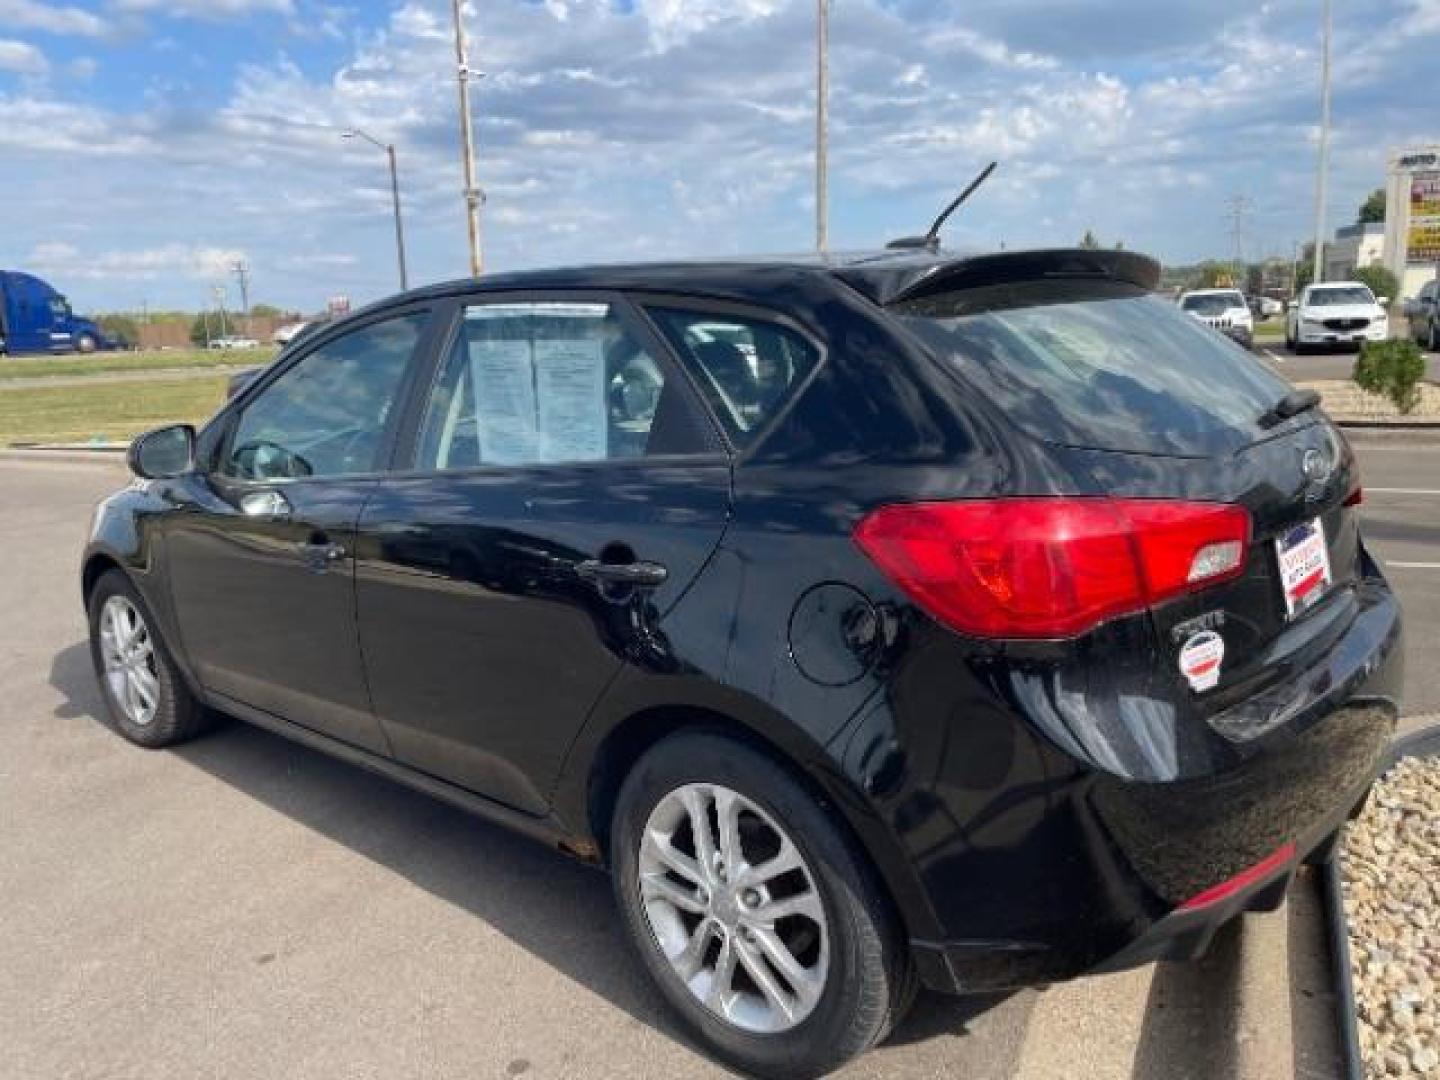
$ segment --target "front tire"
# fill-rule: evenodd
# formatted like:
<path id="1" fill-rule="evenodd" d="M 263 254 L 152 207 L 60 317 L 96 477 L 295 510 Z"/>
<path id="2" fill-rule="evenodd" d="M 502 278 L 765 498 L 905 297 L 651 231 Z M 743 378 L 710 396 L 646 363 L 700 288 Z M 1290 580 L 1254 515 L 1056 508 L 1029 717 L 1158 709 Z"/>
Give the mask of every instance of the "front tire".
<path id="1" fill-rule="evenodd" d="M 669 1003 L 713 1054 L 753 1075 L 792 1078 L 821 1076 L 868 1049 L 885 1036 L 913 999 L 915 981 L 906 944 L 888 901 L 868 865 L 814 797 L 771 758 L 741 743 L 714 734 L 674 735 L 647 752 L 627 777 L 617 802 L 611 834 L 614 887 L 633 943 Z"/>
<path id="2" fill-rule="evenodd" d="M 129 741 L 148 748 L 161 748 L 179 743 L 199 733 L 205 725 L 205 713 L 178 671 L 146 605 L 128 578 L 116 569 L 102 574 L 92 592 L 88 606 L 92 660 L 113 726 Z"/>
<path id="3" fill-rule="evenodd" d="M 93 353 L 98 349 L 98 344 L 95 338 L 88 334 L 83 334 L 76 340 L 76 345 L 77 351 L 81 354 L 88 355 Z"/>
<path id="4" fill-rule="evenodd" d="M 1432 317 L 1429 324 L 1428 341 L 1428 350 L 1434 352 L 1440 352 L 1440 324 L 1436 318 Z"/>

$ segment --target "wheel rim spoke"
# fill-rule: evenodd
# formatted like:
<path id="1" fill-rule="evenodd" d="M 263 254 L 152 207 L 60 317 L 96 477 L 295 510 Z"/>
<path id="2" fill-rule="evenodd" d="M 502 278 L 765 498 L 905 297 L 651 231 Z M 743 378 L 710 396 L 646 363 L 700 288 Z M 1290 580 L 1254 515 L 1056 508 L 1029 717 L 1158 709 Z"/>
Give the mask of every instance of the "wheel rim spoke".
<path id="1" fill-rule="evenodd" d="M 698 898 L 694 890 L 687 889 L 663 875 L 651 875 L 642 877 L 642 897 L 647 900 L 663 900 L 681 911 L 702 916 L 707 913 L 707 907 L 703 901 Z"/>
<path id="2" fill-rule="evenodd" d="M 771 1008 L 779 1013 L 785 1020 L 793 1021 L 795 1017 L 794 1004 L 781 987 L 773 971 L 768 967 L 757 946 L 742 944 L 739 949 L 739 958 L 747 973 L 758 987 Z"/>
<path id="3" fill-rule="evenodd" d="M 640 836 L 637 883 L 642 911 L 657 947 L 693 998 L 714 1016 L 745 1031 L 766 1034 L 783 1033 L 801 1022 L 817 1007 L 828 981 L 830 947 L 828 922 L 816 882 L 796 844 L 764 809 L 740 793 L 713 783 L 690 783 L 671 791 L 655 804 Z M 749 866 L 747 851 L 763 853 L 758 866 Z"/>

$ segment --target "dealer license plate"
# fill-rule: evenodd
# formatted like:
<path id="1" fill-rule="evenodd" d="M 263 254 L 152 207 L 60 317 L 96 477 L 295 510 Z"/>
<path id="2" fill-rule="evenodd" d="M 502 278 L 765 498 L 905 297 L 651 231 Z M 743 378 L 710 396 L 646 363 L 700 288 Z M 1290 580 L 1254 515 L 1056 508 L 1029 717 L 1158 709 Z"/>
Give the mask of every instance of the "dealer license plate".
<path id="1" fill-rule="evenodd" d="M 1333 581 L 1322 520 L 1317 518 L 1289 529 L 1275 540 L 1282 589 L 1288 617 L 1292 619 L 1312 607 L 1325 595 Z"/>

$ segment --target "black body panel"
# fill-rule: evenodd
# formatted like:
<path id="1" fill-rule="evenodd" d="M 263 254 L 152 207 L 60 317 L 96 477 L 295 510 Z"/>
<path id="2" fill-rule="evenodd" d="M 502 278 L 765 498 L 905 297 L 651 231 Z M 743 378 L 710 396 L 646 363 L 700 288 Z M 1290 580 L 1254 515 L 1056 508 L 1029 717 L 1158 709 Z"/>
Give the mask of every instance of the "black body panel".
<path id="1" fill-rule="evenodd" d="M 1037 252 L 963 259 L 927 254 L 559 270 L 440 285 L 358 314 L 358 321 L 422 300 L 441 310 L 463 296 L 600 290 L 635 301 L 747 304 L 804 330 L 824 353 L 817 370 L 743 451 L 567 466 L 480 468 L 441 475 L 404 471 L 427 378 L 411 378 L 384 459 L 394 472 L 284 486 L 294 510 L 288 523 L 249 518 L 203 468 L 225 422 L 266 380 L 249 384 L 202 435 L 199 472 L 119 492 L 98 510 L 85 571 L 117 563 L 138 583 L 192 681 L 216 703 L 589 856 L 603 857 L 616 778 L 654 740 L 688 725 L 724 730 L 775 753 L 847 827 L 892 896 L 929 983 L 946 990 L 979 990 L 1039 981 L 1164 954 L 1160 940 L 1201 941 L 1237 904 L 1176 916 L 1176 905 L 1288 845 L 1314 848 L 1364 791 L 1400 710 L 1400 608 L 1359 537 L 1353 456 L 1319 413 L 1305 413 L 1202 457 L 1076 448 L 1025 433 L 882 306 L 935 291 L 1038 274 L 1097 276 L 1144 288 L 1156 265 L 1125 253 Z M 1060 640 L 981 640 L 942 626 L 882 573 L 851 539 L 862 517 L 884 504 L 1020 496 L 1167 498 L 1242 504 L 1255 525 L 1243 576 Z M 1275 537 L 1316 517 L 1325 529 L 1334 584 L 1318 605 L 1287 618 L 1276 578 Z M 1192 693 L 1177 671 L 1177 648 L 1197 623 L 1223 625 L 1229 659 L 1214 690 Z M 667 568 L 659 587 L 614 591 L 576 573 L 607 551 Z M 323 539 L 345 554 L 317 567 L 298 551 Z M 1303 473 L 1308 450 L 1332 456 L 1323 481 Z M 345 319 L 291 349 L 298 353 L 354 325 Z M 433 334 L 415 367 L 433 372 L 438 348 Z"/>

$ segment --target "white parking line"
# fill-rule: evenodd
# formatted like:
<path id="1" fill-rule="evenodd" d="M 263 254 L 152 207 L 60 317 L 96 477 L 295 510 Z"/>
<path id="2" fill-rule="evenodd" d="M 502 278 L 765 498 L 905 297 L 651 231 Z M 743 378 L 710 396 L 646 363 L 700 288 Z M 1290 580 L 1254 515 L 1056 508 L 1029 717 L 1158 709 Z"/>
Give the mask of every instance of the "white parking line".
<path id="1" fill-rule="evenodd" d="M 1282 364 L 1286 363 L 1286 358 L 1276 354 L 1273 350 L 1267 348 L 1263 350 L 1265 354 L 1277 363 Z"/>
<path id="2" fill-rule="evenodd" d="M 1363 488 L 1365 495 L 1378 494 L 1412 495 L 1429 496 L 1440 496 L 1440 489 L 1387 488 L 1383 487 L 1371 487 L 1367 486 Z"/>
<path id="3" fill-rule="evenodd" d="M 1398 561 L 1385 561 L 1384 565 L 1388 568 L 1415 569 L 1425 569 L 1440 570 L 1440 562 L 1420 562 Z"/>

